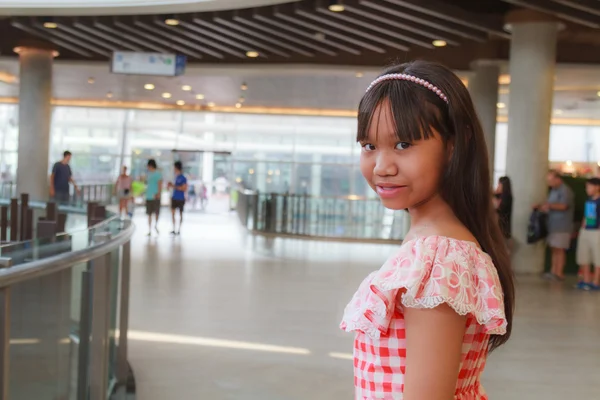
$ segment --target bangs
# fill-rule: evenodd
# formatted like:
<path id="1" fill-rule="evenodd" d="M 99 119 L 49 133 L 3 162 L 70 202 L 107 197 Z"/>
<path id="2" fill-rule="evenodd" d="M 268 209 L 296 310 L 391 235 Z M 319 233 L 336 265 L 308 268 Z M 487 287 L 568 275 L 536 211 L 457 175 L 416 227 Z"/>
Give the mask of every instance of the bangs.
<path id="1" fill-rule="evenodd" d="M 448 125 L 443 123 L 443 114 L 447 114 L 445 102 L 442 109 L 431 101 L 432 100 L 436 103 L 443 102 L 432 93 L 434 99 L 430 98 L 429 90 L 417 86 L 412 82 L 397 80 L 391 80 L 380 83 L 367 92 L 362 99 L 359 106 L 358 117 L 357 142 L 368 140 L 371 124 L 379 119 L 384 107 L 388 107 L 393 121 L 395 134 L 398 140 L 404 142 L 413 142 L 418 140 L 427 139 L 433 136 L 433 130 L 437 131 L 443 138 L 447 138 L 448 133 L 444 127 Z"/>

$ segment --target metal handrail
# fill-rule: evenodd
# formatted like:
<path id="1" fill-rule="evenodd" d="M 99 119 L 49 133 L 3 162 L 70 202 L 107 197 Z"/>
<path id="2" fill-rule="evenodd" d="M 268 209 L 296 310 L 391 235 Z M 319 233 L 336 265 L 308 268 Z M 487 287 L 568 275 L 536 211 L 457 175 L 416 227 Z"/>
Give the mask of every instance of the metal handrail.
<path id="1" fill-rule="evenodd" d="M 317 195 L 317 196 L 310 194 L 294 193 L 290 192 L 286 193 L 282 193 L 260 192 L 256 190 L 247 189 L 238 190 L 239 193 L 246 195 L 271 194 L 275 194 L 280 196 L 301 197 L 307 197 L 311 199 L 318 200 L 320 199 L 325 200 L 336 200 L 359 201 L 370 201 L 380 203 L 380 199 L 375 197 L 370 197 L 362 195 L 343 195 L 333 196 L 335 195 L 327 196 Z"/>
<path id="2" fill-rule="evenodd" d="M 379 199 L 371 199 L 352 195 L 343 197 L 315 196 L 304 194 L 276 193 L 262 193 L 252 190 L 239 190 L 236 205 L 237 214 L 242 225 L 255 233 L 264 233 L 270 235 L 277 235 L 348 240 L 371 240 L 397 242 L 407 233 L 407 219 L 405 213 L 385 209 Z"/>
<path id="3" fill-rule="evenodd" d="M 52 274 L 69 268 L 76 264 L 89 261 L 114 250 L 126 243 L 131 239 L 135 230 L 135 226 L 130 220 L 126 227 L 118 234 L 109 240 L 99 244 L 95 244 L 88 248 L 33 261 L 20 265 L 8 268 L 0 269 L 0 288 L 5 287 L 28 280 Z M 107 222 L 104 220 L 99 226 Z"/>

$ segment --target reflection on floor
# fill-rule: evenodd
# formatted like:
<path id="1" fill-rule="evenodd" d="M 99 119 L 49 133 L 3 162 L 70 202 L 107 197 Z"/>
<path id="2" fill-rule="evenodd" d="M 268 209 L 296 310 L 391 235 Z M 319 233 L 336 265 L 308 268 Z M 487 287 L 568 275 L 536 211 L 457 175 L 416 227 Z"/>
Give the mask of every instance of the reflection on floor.
<path id="1" fill-rule="evenodd" d="M 337 329 L 343 308 L 364 276 L 379 265 L 393 250 L 392 246 L 285 240 L 267 240 L 246 235 L 239 229 L 234 216 L 188 214 L 181 236 L 174 238 L 162 233 L 158 238 L 146 238 L 145 220 L 141 214 L 136 218 L 138 229 L 132 248 L 133 255 L 130 357 L 137 380 L 137 400 L 194 399 L 226 400 L 340 400 L 353 398 L 351 354 L 352 336 Z M 490 357 L 484 383 L 492 400 L 545 400 L 598 398 L 600 391 L 598 372 L 600 368 L 600 294 L 577 292 L 559 283 L 548 284 L 535 278 L 522 278 L 519 285 L 517 314 L 513 339 Z M 162 215 L 162 232 L 170 232 L 170 216 Z"/>

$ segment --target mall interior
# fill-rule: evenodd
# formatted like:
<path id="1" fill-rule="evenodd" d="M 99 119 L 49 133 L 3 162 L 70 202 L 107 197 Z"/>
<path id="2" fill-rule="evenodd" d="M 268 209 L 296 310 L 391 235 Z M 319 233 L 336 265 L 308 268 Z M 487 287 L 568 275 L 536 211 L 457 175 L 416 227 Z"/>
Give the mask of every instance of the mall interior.
<path id="1" fill-rule="evenodd" d="M 407 212 L 384 209 L 376 193 L 366 184 L 359 168 L 360 146 L 356 143 L 358 103 L 371 82 L 390 64 L 420 59 L 440 62 L 453 70 L 469 90 L 485 133 L 494 183 L 503 175 L 513 180 L 512 263 L 518 285 L 512 339 L 490 355 L 482 382 L 491 400 L 600 399 L 600 294 L 574 290 L 577 276 L 573 247 L 567 251 L 569 277 L 563 282 L 540 279 L 548 264 L 545 244 L 526 244 L 530 207 L 547 197 L 546 175 L 551 167 L 575 183 L 600 174 L 600 4 L 598 0 L 28 0 L 0 2 L 0 356 L 0 400 L 112 399 L 337 400 L 353 398 L 353 336 L 338 329 L 344 308 L 365 275 L 378 268 L 400 245 L 411 223 Z M 158 233 L 148 237 L 144 192 L 148 159 L 155 159 L 164 177 Z M 174 161 L 181 161 L 189 186 L 181 235 L 171 236 L 170 187 Z M 72 185 L 68 204 L 56 205 L 50 198 L 49 177 L 66 150 L 72 153 L 70 165 L 77 190 Z M 134 204 L 129 217 L 120 217 L 115 201 L 115 183 L 124 165 L 133 179 Z"/>

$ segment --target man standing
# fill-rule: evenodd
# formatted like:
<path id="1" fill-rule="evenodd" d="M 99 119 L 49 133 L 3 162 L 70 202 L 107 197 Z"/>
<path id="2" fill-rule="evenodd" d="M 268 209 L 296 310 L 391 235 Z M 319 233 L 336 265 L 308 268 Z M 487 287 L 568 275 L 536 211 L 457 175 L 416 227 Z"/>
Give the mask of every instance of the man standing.
<path id="1" fill-rule="evenodd" d="M 174 184 L 170 184 L 173 188 L 171 203 L 172 216 L 173 228 L 172 235 L 179 235 L 181 229 L 183 218 L 183 213 L 185 202 L 185 195 L 187 188 L 187 178 L 183 174 L 181 161 L 174 162 L 175 180 Z M 176 228 L 176 211 L 179 210 L 179 229 Z"/>
<path id="2" fill-rule="evenodd" d="M 571 189 L 564 182 L 558 171 L 552 170 L 547 174 L 547 182 L 551 189 L 546 203 L 541 206 L 541 211 L 548 213 L 548 236 L 547 241 L 551 251 L 551 271 L 545 276 L 549 279 L 558 280 L 564 280 L 564 269 L 566 262 L 566 251 L 570 246 L 573 230 L 574 208 L 574 195 Z"/>
<path id="3" fill-rule="evenodd" d="M 159 235 L 158 224 L 161 203 L 162 175 L 157 169 L 157 164 L 154 159 L 150 159 L 147 164 L 148 175 L 147 176 L 146 199 L 146 212 L 148 216 L 149 231 L 147 236 L 151 236 L 152 228 L 152 216 L 155 215 L 155 231 Z"/>
<path id="4" fill-rule="evenodd" d="M 73 184 L 75 190 L 79 195 L 79 190 L 72 176 L 72 172 L 69 163 L 72 156 L 71 152 L 65 150 L 62 160 L 54 164 L 50 178 L 50 198 L 59 203 L 68 203 L 70 198 L 69 189 L 69 184 Z"/>

